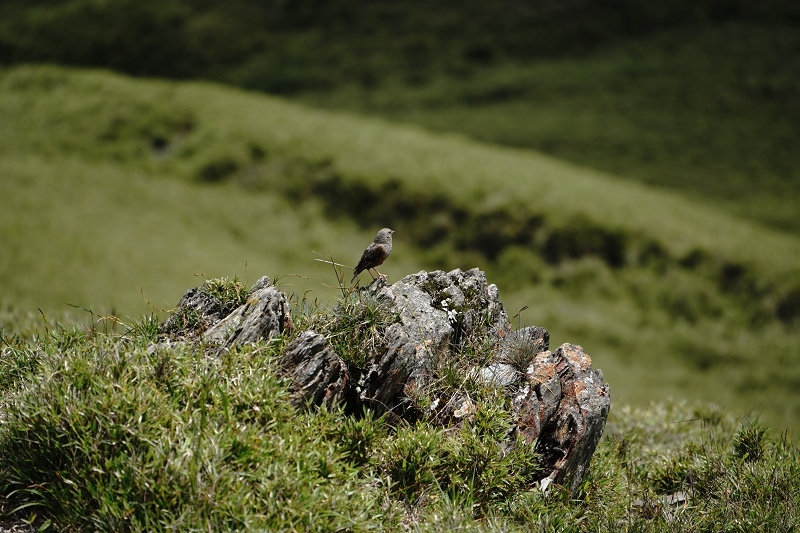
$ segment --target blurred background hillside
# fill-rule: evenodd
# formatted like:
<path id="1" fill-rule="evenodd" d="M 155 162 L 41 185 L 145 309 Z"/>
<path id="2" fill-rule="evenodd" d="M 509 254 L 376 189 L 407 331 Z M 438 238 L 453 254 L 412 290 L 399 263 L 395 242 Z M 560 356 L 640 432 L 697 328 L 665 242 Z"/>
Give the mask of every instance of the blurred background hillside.
<path id="1" fill-rule="evenodd" d="M 0 326 L 17 331 L 31 312 L 50 316 L 80 307 L 125 316 L 174 306 L 183 291 L 210 276 L 239 276 L 249 283 L 267 273 L 296 297 L 327 302 L 336 297 L 332 270 L 314 259 L 326 256 L 351 265 L 380 226 L 396 228 L 395 253 L 385 267 L 392 281 L 421 269 L 482 268 L 498 286 L 510 316 L 527 306 L 516 322 L 548 327 L 556 344 L 581 343 L 605 372 L 616 400 L 641 404 L 666 396 L 701 398 L 734 406 L 784 428 L 800 424 L 800 342 L 800 169 L 800 5 L 795 2 L 680 1 L 662 5 L 630 1 L 448 2 L 285 2 L 170 0 L 7 0 L 0 5 L 0 258 Z"/>
<path id="2" fill-rule="evenodd" d="M 444 131 L 458 131 L 489 142 L 534 149 L 626 178 L 677 190 L 781 230 L 800 233 L 800 211 L 794 204 L 800 193 L 798 135 L 800 121 L 800 4 L 784 0 L 681 0 L 664 4 L 623 0 L 575 0 L 428 2 L 403 0 L 374 2 L 145 0 L 5 0 L 0 7 L 0 64 L 39 62 L 108 68 L 134 75 L 180 79 L 207 79 L 290 97 L 316 105 L 380 115 Z"/>

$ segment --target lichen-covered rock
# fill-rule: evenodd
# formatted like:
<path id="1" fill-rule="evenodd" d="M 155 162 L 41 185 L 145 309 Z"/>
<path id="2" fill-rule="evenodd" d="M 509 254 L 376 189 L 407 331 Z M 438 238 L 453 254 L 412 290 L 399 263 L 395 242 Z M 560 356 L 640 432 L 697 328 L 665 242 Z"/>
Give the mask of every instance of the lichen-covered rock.
<path id="1" fill-rule="evenodd" d="M 482 342 L 485 338 L 501 339 L 511 331 L 510 324 L 499 297 L 499 292 L 496 285 L 487 283 L 485 272 L 475 268 L 467 271 L 456 269 L 446 273 L 442 271 L 427 272 L 423 271 L 413 275 L 407 276 L 390 287 L 392 291 L 405 287 L 415 287 L 427 294 L 432 310 L 442 312 L 452 327 L 449 340 L 452 349 L 460 350 L 476 342 Z M 395 307 L 402 310 L 406 307 L 405 302 L 395 299 Z"/>
<path id="2" fill-rule="evenodd" d="M 302 333 L 290 343 L 279 361 L 281 372 L 292 379 L 291 391 L 295 405 L 300 406 L 310 402 L 315 405 L 334 405 L 344 401 L 350 390 L 350 375 L 346 364 L 336 354 L 328 341 L 324 336 L 310 330 Z"/>
<path id="3" fill-rule="evenodd" d="M 564 344 L 553 353 L 549 352 L 549 332 L 542 327 L 526 327 L 512 332 L 495 286 L 487 283 L 483 272 L 475 269 L 469 271 L 423 272 L 405 277 L 389 287 L 381 278 L 367 288 L 379 294 L 399 317 L 399 322 L 387 328 L 385 335 L 387 350 L 375 355 L 372 363 L 359 382 L 361 402 L 379 411 L 393 409 L 429 385 L 433 363 L 437 357 L 446 357 L 480 343 L 494 345 L 493 362 L 472 373 L 486 384 L 503 390 L 510 400 L 516 426 L 510 434 L 518 434 L 541 454 L 543 487 L 552 482 L 565 485 L 572 493 L 577 489 L 603 431 L 610 406 L 609 386 L 603 382 L 601 372 L 591 369 L 591 360 L 578 345 Z M 443 423 L 460 423 L 475 407 L 468 396 L 456 392 L 439 407 L 435 419 Z"/>
<path id="4" fill-rule="evenodd" d="M 431 365 L 435 357 L 444 352 L 463 349 L 471 343 L 484 342 L 485 338 L 500 339 L 510 331 L 510 326 L 495 286 L 487 283 L 484 273 L 478 269 L 463 271 L 457 269 L 450 272 L 422 272 L 407 276 L 389 287 L 381 277 L 366 289 L 372 291 L 385 300 L 392 311 L 398 313 L 399 321 L 387 328 L 385 335 L 388 348 L 385 352 L 377 354 L 359 382 L 361 401 L 379 411 L 391 410 L 429 382 Z"/>
<path id="5" fill-rule="evenodd" d="M 203 340 L 227 347 L 255 342 L 268 339 L 279 334 L 292 327 L 290 307 L 288 299 L 285 293 L 272 285 L 268 277 L 262 277 L 250 290 L 246 296 L 245 302 L 222 320 L 218 322 L 204 333 Z"/>
<path id="6" fill-rule="evenodd" d="M 610 407 L 609 385 L 603 382 L 602 372 L 591 368 L 591 359 L 579 345 L 563 344 L 554 352 L 555 370 L 561 382 L 561 397 L 557 410 L 542 428 L 536 443 L 536 451 L 542 456 L 542 464 L 548 474 L 544 479 L 545 483 L 554 482 L 565 486 L 572 494 L 577 490 L 603 432 Z"/>
<path id="7" fill-rule="evenodd" d="M 560 404 L 562 389 L 560 378 L 556 370 L 555 360 L 551 351 L 544 351 L 536 354 L 533 359 L 525 374 L 524 384 L 513 397 L 512 404 L 517 422 L 519 432 L 527 442 L 534 443 L 540 435 L 544 426 L 555 414 Z"/>

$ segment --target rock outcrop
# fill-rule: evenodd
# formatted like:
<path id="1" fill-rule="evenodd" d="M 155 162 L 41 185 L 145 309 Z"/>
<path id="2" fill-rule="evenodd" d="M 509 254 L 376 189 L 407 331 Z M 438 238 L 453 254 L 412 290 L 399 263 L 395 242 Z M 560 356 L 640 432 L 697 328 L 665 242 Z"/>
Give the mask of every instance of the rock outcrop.
<path id="1" fill-rule="evenodd" d="M 291 313 L 288 299 L 284 292 L 272 285 L 268 277 L 261 277 L 250 290 L 247 295 L 244 303 L 223 319 L 216 323 L 205 332 L 203 336 L 204 340 L 227 347 L 239 344 L 245 344 L 267 339 L 280 334 L 291 328 Z"/>
<path id="2" fill-rule="evenodd" d="M 555 410 L 542 427 L 536 438 L 536 451 L 542 456 L 542 464 L 552 469 L 545 480 L 565 485 L 574 493 L 577 489 L 603 431 L 610 407 L 609 386 L 603 382 L 602 372 L 591 369 L 591 360 L 579 345 L 563 344 L 554 352 L 555 370 L 561 384 L 561 397 L 557 404 L 551 399 L 550 404 L 555 406 Z"/>
<path id="3" fill-rule="evenodd" d="M 206 330 L 227 316 L 235 307 L 225 303 L 215 296 L 203 290 L 203 287 L 193 287 L 186 292 L 165 322 L 160 325 L 159 330 L 160 334 L 176 337 L 189 335 Z"/>
<path id="4" fill-rule="evenodd" d="M 290 307 L 288 299 L 284 292 L 273 286 L 269 278 L 265 276 L 259 279 L 247 293 L 243 304 L 236 306 L 204 291 L 202 287 L 196 287 L 188 290 L 165 322 L 160 325 L 159 333 L 173 337 L 200 336 L 207 342 L 228 347 L 238 344 L 244 344 L 268 339 L 292 328 Z"/>
<path id="5" fill-rule="evenodd" d="M 344 404 L 351 413 L 365 408 L 399 417 L 426 418 L 434 423 L 458 425 L 475 409 L 469 394 L 457 389 L 437 390 L 438 397 L 425 409 L 420 409 L 417 399 L 435 389 L 440 368 L 460 364 L 465 378 L 499 390 L 509 399 L 515 426 L 509 428 L 509 440 L 519 437 L 534 446 L 541 459 L 541 487 L 557 482 L 575 493 L 604 429 L 610 406 L 609 386 L 603 382 L 602 372 L 592 369 L 591 360 L 579 345 L 563 344 L 552 353 L 549 349 L 549 333 L 539 326 L 513 330 L 493 284 L 488 284 L 484 273 L 478 269 L 418 273 L 388 285 L 382 277 L 351 295 L 355 298 L 369 297 L 380 305 L 393 319 L 378 331 L 370 352 L 358 355 L 359 364 L 349 363 L 335 350 L 330 338 L 316 331 L 301 331 L 287 346 L 279 361 L 282 372 L 290 378 L 296 405 Z M 175 314 L 161 328 L 167 332 L 176 325 L 175 315 L 200 314 L 199 322 L 207 327 L 201 338 L 222 348 L 268 339 L 287 332 L 292 328 L 287 297 L 264 277 L 248 292 L 246 302 L 224 317 L 219 317 L 219 306 L 198 296 L 195 289 L 187 292 Z M 470 362 L 463 354 L 482 354 L 481 363 Z"/>

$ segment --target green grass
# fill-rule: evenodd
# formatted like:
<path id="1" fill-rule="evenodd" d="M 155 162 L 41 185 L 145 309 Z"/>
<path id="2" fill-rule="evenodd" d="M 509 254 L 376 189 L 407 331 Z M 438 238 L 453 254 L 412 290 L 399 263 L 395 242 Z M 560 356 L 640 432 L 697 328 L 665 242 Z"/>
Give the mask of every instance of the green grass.
<path id="1" fill-rule="evenodd" d="M 547 327 L 553 344 L 580 343 L 606 373 L 616 400 L 642 405 L 655 398 L 692 397 L 750 410 L 772 426 L 791 427 L 800 419 L 800 401 L 793 393 L 798 383 L 796 329 L 800 311 L 800 242 L 794 237 L 769 230 L 706 205 L 527 151 L 486 145 L 462 137 L 437 135 L 379 120 L 313 110 L 273 98 L 207 84 L 133 80 L 108 73 L 25 66 L 0 72 L 0 192 L 7 201 L 0 213 L 0 237 L 9 251 L 0 257 L 3 303 L 12 315 L 42 312 L 49 317 L 62 313 L 131 316 L 172 308 L 187 289 L 215 276 L 238 277 L 247 286 L 264 274 L 275 278 L 283 289 L 309 301 L 327 302 L 338 296 L 338 280 L 330 267 L 316 258 L 352 265 L 380 227 L 397 229 L 395 248 L 385 270 L 391 281 L 422 269 L 483 268 L 497 285 L 510 316 L 527 305 L 520 322 Z"/>
<path id="2" fill-rule="evenodd" d="M 396 315 L 388 310 L 375 295 L 347 290 L 344 296 L 328 311 L 316 312 L 309 322 L 298 327 L 313 330 L 329 339 L 336 354 L 351 367 L 363 371 L 367 370 L 370 355 L 381 351 L 384 330 L 395 321 Z M 347 278 L 346 273 L 339 281 L 344 282 Z"/>
<path id="3" fill-rule="evenodd" d="M 424 421 L 411 425 L 370 416 L 352 417 L 335 410 L 296 411 L 276 365 L 284 338 L 211 356 L 201 344 L 155 344 L 153 321 L 147 316 L 125 324 L 107 320 L 72 326 L 52 322 L 35 337 L 7 334 L 26 325 L 23 321 L 9 320 L 0 349 L 0 505 L 7 523 L 26 521 L 45 529 L 117 531 L 204 530 L 376 530 L 467 531 L 600 531 L 793 530 L 800 520 L 800 452 L 786 434 L 777 434 L 711 406 L 668 401 L 636 410 L 615 402 L 609 424 L 578 493 L 571 497 L 553 485 L 545 495 L 530 481 L 536 462 L 529 445 L 501 451 L 497 443 L 510 423 L 507 406 L 491 388 L 474 392 L 475 413 L 460 429 L 445 431 Z M 294 310 L 309 323 L 323 309 Z"/>

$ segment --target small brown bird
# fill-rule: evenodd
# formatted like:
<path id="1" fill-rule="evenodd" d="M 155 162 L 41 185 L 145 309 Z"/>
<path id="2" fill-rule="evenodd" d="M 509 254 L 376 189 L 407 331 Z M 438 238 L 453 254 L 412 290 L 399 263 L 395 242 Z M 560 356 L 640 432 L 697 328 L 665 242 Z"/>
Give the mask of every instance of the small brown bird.
<path id="1" fill-rule="evenodd" d="M 395 231 L 388 228 L 383 228 L 377 234 L 372 244 L 369 245 L 363 253 L 357 265 L 354 269 L 354 274 L 351 283 L 363 270 L 368 270 L 372 276 L 371 270 L 375 270 L 379 275 L 383 276 L 375 267 L 382 265 L 392 250 L 392 235 Z"/>

